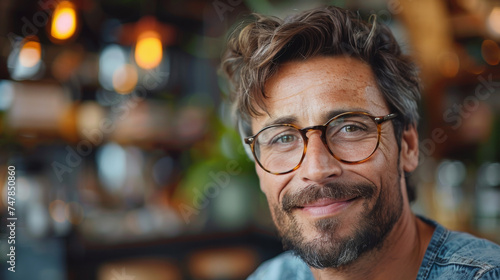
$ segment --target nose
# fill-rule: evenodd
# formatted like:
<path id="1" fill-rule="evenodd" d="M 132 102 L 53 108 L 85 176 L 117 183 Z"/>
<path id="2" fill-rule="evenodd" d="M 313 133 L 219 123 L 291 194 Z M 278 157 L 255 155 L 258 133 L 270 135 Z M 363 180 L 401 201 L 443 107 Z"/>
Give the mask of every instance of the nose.
<path id="1" fill-rule="evenodd" d="M 341 175 L 342 173 L 342 167 L 339 161 L 333 157 L 321 139 L 321 131 L 314 130 L 307 133 L 308 137 L 308 141 L 306 153 L 304 160 L 300 168 L 298 169 L 303 180 L 309 183 L 316 183 L 320 184 L 327 180 Z"/>

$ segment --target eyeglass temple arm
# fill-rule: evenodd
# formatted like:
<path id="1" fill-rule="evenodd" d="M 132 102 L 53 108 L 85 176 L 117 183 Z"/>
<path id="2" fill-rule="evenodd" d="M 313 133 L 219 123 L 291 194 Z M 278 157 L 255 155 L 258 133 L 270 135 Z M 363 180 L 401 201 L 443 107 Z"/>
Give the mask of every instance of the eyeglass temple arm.
<path id="1" fill-rule="evenodd" d="M 381 117 L 376 117 L 375 120 L 378 124 L 380 124 L 388 120 L 393 119 L 399 114 L 396 113 L 392 113 L 385 116 Z"/>

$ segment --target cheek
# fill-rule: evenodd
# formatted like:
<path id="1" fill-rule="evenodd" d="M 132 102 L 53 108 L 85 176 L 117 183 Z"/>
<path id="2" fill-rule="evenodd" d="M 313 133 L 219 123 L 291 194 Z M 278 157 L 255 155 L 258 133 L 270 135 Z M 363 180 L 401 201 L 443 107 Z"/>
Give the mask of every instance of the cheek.
<path id="1" fill-rule="evenodd" d="M 390 194 L 396 191 L 396 187 L 400 185 L 400 175 L 398 163 L 398 149 L 396 144 L 394 142 L 394 146 L 385 146 L 379 151 L 381 152 L 379 157 L 377 157 L 376 168 L 376 174 L 374 171 L 374 175 L 377 176 L 375 180 L 376 184 L 380 189 L 381 195 L 387 197 L 387 196 L 392 197 L 391 200 L 396 198 Z"/>
<path id="2" fill-rule="evenodd" d="M 274 181 L 276 176 L 268 173 L 260 168 L 261 167 L 257 166 L 256 167 L 257 174 L 259 178 L 261 191 L 265 194 L 268 204 L 271 215 L 275 225 L 279 226 L 280 217 L 281 217 L 279 209 L 280 209 L 279 202 L 279 190 Z"/>
<path id="3" fill-rule="evenodd" d="M 399 173 L 399 168 L 398 164 L 399 160 L 399 152 L 398 147 L 396 141 L 392 135 L 392 138 L 386 136 L 384 139 L 380 139 L 384 141 L 379 147 L 381 156 L 377 158 L 385 163 L 379 163 L 386 168 L 386 173 L 385 177 L 396 177 Z"/>
<path id="4" fill-rule="evenodd" d="M 265 195 L 267 199 L 270 206 L 276 203 L 276 195 L 273 191 L 273 185 L 275 185 L 271 176 L 277 176 L 268 173 L 261 168 L 256 163 L 256 172 L 258 176 L 260 184 L 260 188 L 261 190 Z"/>
<path id="5" fill-rule="evenodd" d="M 348 166 L 345 168 L 377 186 L 379 188 L 384 186 L 393 184 L 394 180 L 398 180 L 399 176 L 397 162 L 398 164 L 398 149 L 395 141 L 389 137 L 385 137 L 381 136 L 381 142 L 374 155 L 366 162 L 356 165 Z"/>
<path id="6" fill-rule="evenodd" d="M 398 173 L 398 168 L 397 164 L 399 155 L 398 148 L 394 134 L 392 130 L 385 127 L 386 131 L 382 131 L 379 145 L 373 157 L 374 163 L 373 161 L 374 168 L 376 168 L 378 172 L 385 171 L 379 174 L 388 173 Z"/>
<path id="7" fill-rule="evenodd" d="M 283 190 L 287 186 L 288 180 L 288 175 L 274 175 L 269 173 L 265 171 L 256 164 L 256 172 L 259 178 L 261 191 L 265 194 L 267 199 L 270 206 L 273 205 L 279 204 L 279 197 Z"/>
<path id="8" fill-rule="evenodd" d="M 265 193 L 267 197 L 266 186 L 269 184 L 266 184 L 266 176 L 267 172 L 265 172 L 256 162 L 255 164 L 255 168 L 257 175 L 259 179 L 261 191 Z"/>

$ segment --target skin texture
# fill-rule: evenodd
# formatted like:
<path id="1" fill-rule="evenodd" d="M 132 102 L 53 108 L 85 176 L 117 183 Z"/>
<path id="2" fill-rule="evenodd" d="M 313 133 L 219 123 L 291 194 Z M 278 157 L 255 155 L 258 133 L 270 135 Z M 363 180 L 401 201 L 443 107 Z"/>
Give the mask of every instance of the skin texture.
<path id="1" fill-rule="evenodd" d="M 308 262 L 316 279 L 415 279 L 421 262 L 434 229 L 421 221 L 411 212 L 407 197 L 403 171 L 412 172 L 418 164 L 418 134 L 413 126 L 403 132 L 401 149 L 399 153 L 391 121 L 383 122 L 379 148 L 369 160 L 360 164 L 343 164 L 330 155 L 321 141 L 319 131 L 308 132 L 309 141 L 306 156 L 300 168 L 286 175 L 271 175 L 255 164 L 262 190 L 266 195 L 274 221 L 286 247 L 298 249 L 314 259 L 314 255 L 324 255 L 326 260 L 339 259 L 329 262 Z M 267 81 L 265 90 L 269 97 L 265 102 L 267 113 L 252 120 L 253 133 L 272 123 L 285 121 L 301 127 L 323 124 L 337 111 L 365 111 L 374 116 L 382 116 L 392 113 L 379 90 L 370 67 L 359 60 L 340 57 L 317 57 L 302 61 L 284 63 L 275 75 Z M 319 203 L 334 205 L 335 211 L 319 212 L 306 210 L 309 203 Z M 344 204 L 339 201 L 356 198 Z"/>

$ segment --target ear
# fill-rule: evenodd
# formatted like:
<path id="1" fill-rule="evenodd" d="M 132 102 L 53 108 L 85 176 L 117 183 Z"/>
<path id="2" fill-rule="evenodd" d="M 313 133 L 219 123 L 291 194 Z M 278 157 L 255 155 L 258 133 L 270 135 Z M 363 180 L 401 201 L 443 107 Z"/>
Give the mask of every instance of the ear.
<path id="1" fill-rule="evenodd" d="M 401 166 L 405 172 L 411 172 L 416 169 L 418 165 L 419 155 L 419 150 L 418 133 L 416 130 L 415 126 L 412 125 L 407 128 L 403 130 L 401 142 L 401 150 L 400 157 L 401 155 L 400 162 Z"/>

